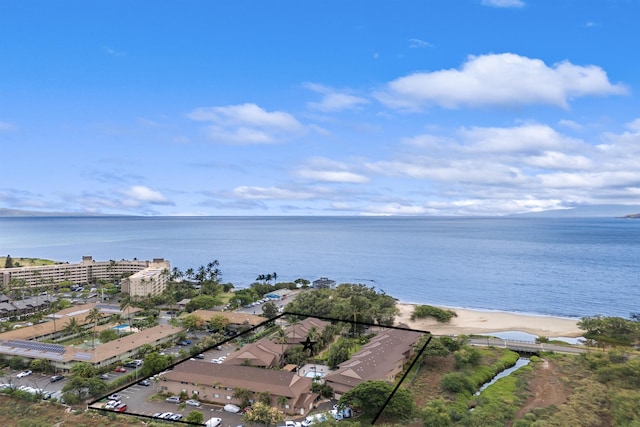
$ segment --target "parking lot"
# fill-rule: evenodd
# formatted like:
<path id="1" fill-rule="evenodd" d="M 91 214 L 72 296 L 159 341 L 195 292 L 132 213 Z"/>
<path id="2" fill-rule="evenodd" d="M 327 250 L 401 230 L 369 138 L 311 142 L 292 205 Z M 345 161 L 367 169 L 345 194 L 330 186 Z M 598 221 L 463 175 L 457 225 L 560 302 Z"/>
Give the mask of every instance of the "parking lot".
<path id="1" fill-rule="evenodd" d="M 184 420 L 192 410 L 197 410 L 203 413 L 205 421 L 213 417 L 217 417 L 223 420 L 222 427 L 235 427 L 242 424 L 242 415 L 225 412 L 221 406 L 204 403 L 197 407 L 166 402 L 165 398 L 156 394 L 160 391 L 158 384 L 153 379 L 148 387 L 138 383 L 117 392 L 120 402 L 127 405 L 126 413 L 152 417 L 158 414 L 165 414 L 169 412 L 173 414 L 181 414 Z M 218 349 L 211 349 L 203 353 L 204 361 L 210 362 L 215 359 L 224 358 L 236 348 L 231 344 L 226 344 Z M 181 349 L 189 348 L 192 344 L 185 346 L 174 346 L 164 350 L 164 354 L 178 355 Z M 110 399 L 105 398 L 91 406 L 94 408 L 102 408 Z M 122 375 L 111 371 L 108 376 Z M 129 372 L 133 369 L 127 368 Z M 182 363 L 189 363 L 188 360 Z"/>

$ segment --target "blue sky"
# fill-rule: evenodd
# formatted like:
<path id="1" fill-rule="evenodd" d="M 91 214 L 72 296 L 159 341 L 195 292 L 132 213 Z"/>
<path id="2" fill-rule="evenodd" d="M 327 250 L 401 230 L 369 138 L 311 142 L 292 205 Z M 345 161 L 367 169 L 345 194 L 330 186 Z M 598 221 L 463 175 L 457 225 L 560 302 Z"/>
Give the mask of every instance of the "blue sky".
<path id="1" fill-rule="evenodd" d="M 635 213 L 640 199 L 640 63 L 638 59 L 640 2 L 629 0 L 561 0 L 247 1 L 120 1 L 2 2 L 0 9 L 0 207 L 35 211 L 149 215 L 499 215 L 600 204 L 625 204 Z"/>

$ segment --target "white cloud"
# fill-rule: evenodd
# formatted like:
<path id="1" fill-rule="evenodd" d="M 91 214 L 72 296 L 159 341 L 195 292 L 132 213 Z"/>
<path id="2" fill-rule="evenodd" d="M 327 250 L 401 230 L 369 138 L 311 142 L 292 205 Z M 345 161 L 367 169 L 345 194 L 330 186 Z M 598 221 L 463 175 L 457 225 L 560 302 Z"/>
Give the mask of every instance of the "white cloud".
<path id="1" fill-rule="evenodd" d="M 296 171 L 296 175 L 304 179 L 317 181 L 341 183 L 354 183 L 359 184 L 368 182 L 369 180 L 367 176 L 350 171 L 348 167 L 344 164 L 326 159 L 315 158 L 310 160 L 307 165 L 300 168 Z"/>
<path id="2" fill-rule="evenodd" d="M 240 186 L 233 189 L 233 196 L 235 196 L 243 199 L 264 200 L 307 200 L 315 198 L 316 194 L 312 192 L 306 191 L 293 190 L 276 187 L 241 186 Z"/>
<path id="3" fill-rule="evenodd" d="M 130 203 L 139 204 L 143 203 L 162 204 L 171 204 L 168 198 L 159 191 L 153 190 L 145 186 L 136 185 L 138 186 L 133 186 L 128 189 L 123 191 L 123 194 L 128 197 Z"/>
<path id="4" fill-rule="evenodd" d="M 370 102 L 367 99 L 346 93 L 337 91 L 331 88 L 321 85 L 310 83 L 303 85 L 308 89 L 323 95 L 320 102 L 311 102 L 307 104 L 310 109 L 327 113 L 356 109 L 361 106 Z"/>
<path id="5" fill-rule="evenodd" d="M 577 145 L 579 141 L 560 134 L 550 127 L 546 125 L 536 124 L 528 124 L 520 126 L 508 128 L 486 127 L 477 127 L 466 129 L 461 129 L 458 133 L 466 143 L 469 150 L 475 152 L 506 153 L 538 153 L 551 149 L 564 149 Z"/>
<path id="6" fill-rule="evenodd" d="M 482 5 L 486 6 L 502 8 L 520 8 L 525 6 L 525 3 L 521 0 L 482 0 Z"/>
<path id="7" fill-rule="evenodd" d="M 392 108 L 416 110 L 424 106 L 435 105 L 447 108 L 498 106 L 509 107 L 533 104 L 551 105 L 568 109 L 568 101 L 573 98 L 594 95 L 622 95 L 628 92 L 624 85 L 610 83 L 606 73 L 599 67 L 592 65 L 584 66 L 574 65 L 566 60 L 549 67 L 542 60 L 529 58 L 510 53 L 477 56 L 470 56 L 460 69 L 452 69 L 429 72 L 421 72 L 402 77 L 388 83 L 385 89 L 374 94 L 379 101 Z"/>
<path id="8" fill-rule="evenodd" d="M 575 122 L 576 121 L 568 120 L 565 119 L 563 120 L 558 121 L 558 125 L 561 126 L 572 129 L 572 130 L 579 131 L 583 130 L 584 126 L 579 123 Z"/>
<path id="9" fill-rule="evenodd" d="M 293 115 L 280 111 L 269 112 L 252 103 L 222 107 L 214 107 L 198 108 L 189 113 L 188 117 L 196 121 L 211 123 L 208 129 L 208 134 L 213 141 L 224 142 L 236 144 L 259 144 L 280 142 L 281 138 L 292 133 L 300 134 L 305 130 L 302 125 Z"/>
<path id="10" fill-rule="evenodd" d="M 415 38 L 411 38 L 413 39 L 409 39 L 409 47 L 412 48 L 424 48 L 429 47 L 432 45 L 431 44 L 425 41 Z"/>

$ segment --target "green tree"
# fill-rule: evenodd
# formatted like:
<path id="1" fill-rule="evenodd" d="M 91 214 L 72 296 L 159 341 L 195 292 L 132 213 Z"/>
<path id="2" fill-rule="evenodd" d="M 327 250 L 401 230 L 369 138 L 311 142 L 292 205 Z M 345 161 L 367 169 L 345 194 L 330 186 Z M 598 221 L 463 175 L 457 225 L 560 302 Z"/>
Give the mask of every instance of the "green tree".
<path id="1" fill-rule="evenodd" d="M 67 322 L 65 325 L 63 329 L 66 334 L 71 335 L 75 335 L 81 333 L 83 329 L 81 325 L 78 322 L 77 318 L 75 317 L 71 317 Z"/>
<path id="2" fill-rule="evenodd" d="M 453 425 L 446 402 L 442 399 L 436 399 L 429 402 L 422 411 L 423 427 L 449 427 Z"/>
<path id="3" fill-rule="evenodd" d="M 152 375 L 161 371 L 173 363 L 173 357 L 169 355 L 162 355 L 157 352 L 153 352 L 146 355 L 144 362 L 141 369 L 141 374 L 144 378 Z"/>
<path id="4" fill-rule="evenodd" d="M 112 341 L 118 338 L 119 338 L 118 332 L 112 329 L 104 329 L 106 330 L 102 330 L 99 334 L 99 339 L 101 343 L 106 343 L 110 341 Z"/>
<path id="5" fill-rule="evenodd" d="M 262 307 L 263 316 L 269 319 L 276 317 L 278 314 L 278 308 L 274 302 L 271 301 L 265 302 Z"/>
<path id="6" fill-rule="evenodd" d="M 187 416 L 186 418 L 186 422 L 194 424 L 203 424 L 204 420 L 204 416 L 202 412 L 196 410 L 192 410 Z"/>
<path id="7" fill-rule="evenodd" d="M 92 344 L 92 348 L 95 348 L 95 340 L 97 324 L 102 317 L 102 314 L 99 308 L 95 307 L 88 312 L 88 313 L 86 317 L 86 321 L 93 322 Z"/>
<path id="8" fill-rule="evenodd" d="M 125 295 L 121 297 L 119 307 L 121 311 L 123 311 L 127 308 L 127 316 L 129 324 L 131 324 L 131 315 L 130 310 L 132 301 L 130 295 Z"/>
<path id="9" fill-rule="evenodd" d="M 71 373 L 73 377 L 85 378 L 89 378 L 95 376 L 96 371 L 94 367 L 90 363 L 86 362 L 76 362 L 71 368 Z"/>
<path id="10" fill-rule="evenodd" d="M 198 295 L 190 300 L 185 307 L 188 312 L 191 312 L 200 309 L 210 309 L 216 306 L 221 304 L 221 300 L 218 296 L 204 295 Z"/>
<path id="11" fill-rule="evenodd" d="M 478 349 L 470 346 L 466 346 L 455 352 L 454 351 L 454 356 L 457 368 L 459 369 L 467 367 L 477 366 L 480 362 L 482 355 Z"/>
<path id="12" fill-rule="evenodd" d="M 251 390 L 245 388 L 239 387 L 238 387 L 234 389 L 233 398 L 241 401 L 241 407 L 245 407 L 250 405 L 250 401 L 252 394 Z"/>
<path id="13" fill-rule="evenodd" d="M 340 399 L 338 404 L 341 406 L 349 406 L 358 411 L 362 411 L 364 417 L 373 418 L 384 405 L 386 401 L 393 391 L 394 387 L 393 385 L 384 381 L 365 381 L 344 394 Z M 401 387 L 397 389 L 393 396 L 383 411 L 382 416 L 394 420 L 406 420 L 412 418 L 415 408 L 414 401 L 410 392 L 406 389 Z"/>
<path id="14" fill-rule="evenodd" d="M 194 337 L 196 336 L 196 331 L 200 329 L 205 325 L 205 321 L 201 317 L 194 314 L 190 314 L 182 317 L 181 320 L 182 326 L 193 333 Z"/>
<path id="15" fill-rule="evenodd" d="M 11 268 L 13 267 L 13 263 L 12 259 L 10 255 L 7 255 L 5 262 L 5 268 Z"/>
<path id="16" fill-rule="evenodd" d="M 259 423 L 269 427 L 276 425 L 284 420 L 284 414 L 276 408 L 272 407 L 261 402 L 257 402 L 251 407 L 252 408 L 243 415 L 243 421 L 250 423 Z"/>
<path id="17" fill-rule="evenodd" d="M 335 369 L 339 364 L 344 362 L 349 359 L 349 354 L 350 342 L 344 339 L 340 339 L 337 343 L 331 346 L 327 355 L 327 364 L 331 369 Z"/>

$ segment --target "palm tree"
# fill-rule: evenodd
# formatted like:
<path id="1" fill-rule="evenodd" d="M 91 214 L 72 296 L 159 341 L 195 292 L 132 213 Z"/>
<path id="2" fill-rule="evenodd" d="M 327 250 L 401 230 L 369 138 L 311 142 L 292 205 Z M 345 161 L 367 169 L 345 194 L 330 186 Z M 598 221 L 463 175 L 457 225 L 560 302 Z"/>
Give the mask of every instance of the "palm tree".
<path id="1" fill-rule="evenodd" d="M 126 308 L 128 313 L 128 317 L 129 325 L 131 325 L 130 306 L 131 308 L 131 297 L 128 295 L 126 295 L 121 298 L 119 307 L 122 312 Z"/>
<path id="2" fill-rule="evenodd" d="M 109 321 L 112 324 L 116 326 L 122 324 L 123 318 L 121 314 L 117 313 L 112 315 L 111 314 Z"/>
<path id="3" fill-rule="evenodd" d="M 171 280 L 174 281 L 179 281 L 184 275 L 184 273 L 177 267 L 173 267 L 171 277 L 172 275 Z"/>
<path id="4" fill-rule="evenodd" d="M 82 327 L 78 322 L 76 317 L 71 317 L 66 324 L 64 328 L 64 332 L 69 335 L 74 335 L 78 334 L 82 331 Z"/>
<path id="5" fill-rule="evenodd" d="M 275 272 L 273 272 L 272 275 L 271 275 L 275 285 L 277 278 L 277 273 Z"/>
<path id="6" fill-rule="evenodd" d="M 86 317 L 86 320 L 93 322 L 94 326 L 93 325 L 92 344 L 92 348 L 95 348 L 95 340 L 96 330 L 98 322 L 102 317 L 102 314 L 99 308 L 95 307 L 94 306 L 88 313 Z"/>
<path id="7" fill-rule="evenodd" d="M 274 342 L 277 344 L 281 344 L 280 365 L 284 359 L 285 350 L 284 349 L 284 345 L 287 344 L 288 340 L 287 334 L 285 329 L 281 327 L 277 330 L 276 336 Z"/>

